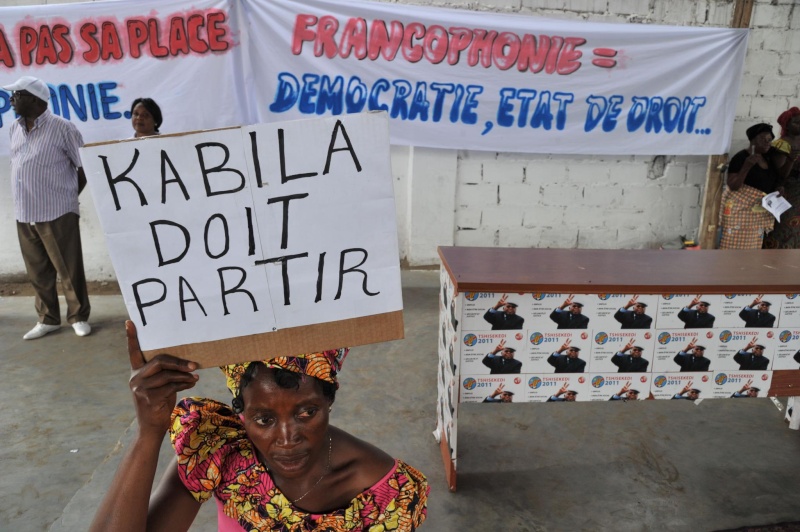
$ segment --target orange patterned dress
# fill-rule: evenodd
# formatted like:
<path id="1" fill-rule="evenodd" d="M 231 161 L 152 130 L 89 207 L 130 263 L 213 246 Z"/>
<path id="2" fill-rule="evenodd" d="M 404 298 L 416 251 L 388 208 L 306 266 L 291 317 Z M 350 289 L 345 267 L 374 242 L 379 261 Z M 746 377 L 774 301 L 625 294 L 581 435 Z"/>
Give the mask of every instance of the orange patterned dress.
<path id="1" fill-rule="evenodd" d="M 425 520 L 428 484 L 424 474 L 397 459 L 395 466 L 383 479 L 354 498 L 348 507 L 323 514 L 313 514 L 295 507 L 278 489 L 264 466 L 259 460 L 239 418 L 227 405 L 210 399 L 188 398 L 179 402 L 173 412 L 170 436 L 178 457 L 179 476 L 184 485 L 196 500 L 203 503 L 213 495 L 217 499 L 229 521 L 234 520 L 246 531 L 304 532 L 308 531 L 353 532 L 413 531 Z M 220 515 L 220 525 L 224 522 Z"/>

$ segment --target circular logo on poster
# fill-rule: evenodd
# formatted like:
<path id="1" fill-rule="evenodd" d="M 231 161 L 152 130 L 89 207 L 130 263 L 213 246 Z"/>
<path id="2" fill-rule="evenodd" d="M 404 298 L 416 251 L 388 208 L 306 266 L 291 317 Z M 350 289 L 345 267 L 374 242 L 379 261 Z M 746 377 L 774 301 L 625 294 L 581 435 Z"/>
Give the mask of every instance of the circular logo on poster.
<path id="1" fill-rule="evenodd" d="M 516 333 L 515 335 L 515 339 L 518 341 L 522 340 L 523 338 L 523 334 L 521 333 Z"/>
<path id="2" fill-rule="evenodd" d="M 791 331 L 787 330 L 785 330 L 780 333 L 778 337 L 781 342 L 783 343 L 787 343 L 792 339 L 792 335 Z"/>
<path id="3" fill-rule="evenodd" d="M 546 298 L 544 293 L 534 293 L 532 294 L 531 294 L 534 300 L 540 301 Z"/>
<path id="4" fill-rule="evenodd" d="M 463 382 L 463 387 L 467 390 L 471 390 L 475 388 L 477 384 L 477 382 L 474 378 L 468 377 L 470 378 L 466 378 Z"/>
<path id="5" fill-rule="evenodd" d="M 662 388 L 666 385 L 667 379 L 664 375 L 659 375 L 653 379 L 653 385 L 654 385 L 658 388 Z"/>
<path id="6" fill-rule="evenodd" d="M 542 383 L 542 382 L 541 378 L 537 376 L 534 376 L 530 378 L 528 382 L 528 386 L 533 389 L 537 389 L 541 387 Z"/>
<path id="7" fill-rule="evenodd" d="M 670 300 L 674 298 L 675 295 L 673 294 L 664 294 L 663 296 L 662 294 L 662 299 L 666 300 Z"/>
<path id="8" fill-rule="evenodd" d="M 464 296 L 467 300 L 471 301 L 475 301 L 478 297 L 478 293 L 476 292 L 466 292 Z"/>
<path id="9" fill-rule="evenodd" d="M 725 298 L 730 300 L 736 298 L 737 294 L 725 294 L 724 296 Z"/>
<path id="10" fill-rule="evenodd" d="M 603 332 L 599 332 L 594 336 L 594 341 L 599 345 L 603 345 L 608 342 L 609 338 L 607 333 Z"/>
<path id="11" fill-rule="evenodd" d="M 724 343 L 728 343 L 732 339 L 732 335 L 731 331 L 727 330 L 724 330 L 720 332 L 719 336 L 719 340 Z"/>
<path id="12" fill-rule="evenodd" d="M 538 332 L 533 332 L 530 337 L 530 341 L 532 345 L 539 345 L 544 341 L 544 337 L 542 333 Z"/>
<path id="13" fill-rule="evenodd" d="M 657 336 L 657 340 L 661 345 L 665 345 L 667 344 L 671 341 L 671 337 L 670 333 L 666 332 L 662 332 Z"/>
<path id="14" fill-rule="evenodd" d="M 786 298 L 789 299 L 793 299 L 797 298 L 798 294 L 786 294 Z"/>
<path id="15" fill-rule="evenodd" d="M 522 382 L 521 379 L 522 378 L 516 377 L 514 379 L 514 384 L 520 385 L 519 384 Z"/>
<path id="16" fill-rule="evenodd" d="M 726 374 L 724 373 L 720 373 L 715 376 L 714 381 L 716 385 L 723 385 L 727 382 L 728 378 Z"/>
<path id="17" fill-rule="evenodd" d="M 610 294 L 598 294 L 597 297 L 601 300 L 607 300 L 610 298 Z"/>
<path id="18" fill-rule="evenodd" d="M 464 344 L 468 346 L 473 346 L 477 344 L 477 336 L 474 334 L 466 334 L 464 338 Z"/>
<path id="19" fill-rule="evenodd" d="M 592 387 L 596 388 L 600 388 L 604 386 L 605 382 L 605 380 L 602 376 L 598 375 L 599 376 L 596 376 L 591 379 L 591 383 Z"/>

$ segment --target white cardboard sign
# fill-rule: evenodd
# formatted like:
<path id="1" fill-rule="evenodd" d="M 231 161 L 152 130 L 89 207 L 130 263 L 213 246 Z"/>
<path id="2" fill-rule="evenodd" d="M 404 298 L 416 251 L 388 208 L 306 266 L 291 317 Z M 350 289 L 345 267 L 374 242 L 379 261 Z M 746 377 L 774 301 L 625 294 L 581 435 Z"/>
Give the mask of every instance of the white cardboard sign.
<path id="1" fill-rule="evenodd" d="M 402 302 L 387 119 L 386 113 L 364 113 L 331 118 L 294 121 L 87 146 L 81 150 L 82 161 L 130 317 L 137 326 L 143 351 L 222 339 L 402 310 Z"/>

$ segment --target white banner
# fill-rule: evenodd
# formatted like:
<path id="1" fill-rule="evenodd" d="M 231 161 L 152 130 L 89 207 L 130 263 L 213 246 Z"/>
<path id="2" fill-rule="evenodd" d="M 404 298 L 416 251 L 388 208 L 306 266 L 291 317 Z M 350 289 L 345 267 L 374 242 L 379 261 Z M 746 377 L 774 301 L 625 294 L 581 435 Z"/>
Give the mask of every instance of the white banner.
<path id="1" fill-rule="evenodd" d="M 134 134 L 130 119 L 130 105 L 138 97 L 151 97 L 158 103 L 164 116 L 161 132 L 166 133 L 239 125 L 252 122 L 246 109 L 247 102 L 242 65 L 246 36 L 239 27 L 238 3 L 231 0 L 151 0 L 122 0 L 110 2 L 6 7 L 0 9 L 0 86 L 8 85 L 25 75 L 38 77 L 49 85 L 51 93 L 50 110 L 76 123 L 87 143 L 128 138 Z M 0 90 L 0 156 L 9 154 L 9 125 L 15 118 L 8 91 Z"/>
<path id="2" fill-rule="evenodd" d="M 22 75 L 35 75 L 51 85 L 51 110 L 77 123 L 87 142 L 130 137 L 129 105 L 136 97 L 152 97 L 161 105 L 164 117 L 163 133 L 379 110 L 389 113 L 391 142 L 395 144 L 511 152 L 597 154 L 710 154 L 728 151 L 747 40 L 747 30 L 560 21 L 527 16 L 350 0 L 197 0 L 121 0 L 109 2 L 0 8 L 0 85 L 10 84 Z M 8 155 L 7 125 L 14 117 L 7 92 L 0 90 L 0 155 Z"/>
<path id="3" fill-rule="evenodd" d="M 710 154 L 728 151 L 747 39 L 747 30 L 565 21 L 515 15 L 348 0 L 245 0 L 255 67 L 259 121 L 356 112 L 376 108 L 390 113 L 392 143 L 445 148 L 542 153 L 610 154 Z"/>

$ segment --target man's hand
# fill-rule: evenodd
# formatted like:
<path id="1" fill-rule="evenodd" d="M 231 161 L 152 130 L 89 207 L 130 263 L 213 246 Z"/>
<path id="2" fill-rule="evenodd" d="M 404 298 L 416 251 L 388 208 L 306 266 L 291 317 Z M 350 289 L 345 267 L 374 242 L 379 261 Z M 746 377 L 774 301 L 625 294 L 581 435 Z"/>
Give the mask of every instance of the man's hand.
<path id="1" fill-rule="evenodd" d="M 504 384 L 500 384 L 494 391 L 491 396 L 493 398 L 503 393 L 504 388 Z"/>
<path id="2" fill-rule="evenodd" d="M 757 343 L 758 336 L 755 337 L 753 337 L 751 341 L 747 344 L 744 350 L 744 351 L 748 351 L 752 349 Z"/>
<path id="3" fill-rule="evenodd" d="M 689 381 L 683 388 L 681 392 L 681 395 L 691 390 L 693 382 L 691 381 Z"/>
<path id="4" fill-rule="evenodd" d="M 625 306 L 624 308 L 627 309 L 636 304 L 637 301 L 639 296 L 638 295 L 634 295 L 628 302 Z"/>
<path id="5" fill-rule="evenodd" d="M 80 194 L 85 187 L 87 183 L 86 177 L 84 171 L 82 167 L 78 167 L 80 168 L 77 168 L 78 190 L 78 194 Z"/>
<path id="6" fill-rule="evenodd" d="M 696 337 L 692 339 L 684 351 L 688 353 L 689 352 L 694 348 L 697 342 L 697 338 Z"/>
<path id="7" fill-rule="evenodd" d="M 752 308 L 754 308 L 758 306 L 762 300 L 764 294 L 760 294 L 754 299 L 750 306 Z"/>
<path id="8" fill-rule="evenodd" d="M 507 294 L 503 294 L 503 295 L 494 307 L 493 306 L 494 310 L 497 310 L 502 307 L 505 306 L 507 299 Z"/>
<path id="9" fill-rule="evenodd" d="M 498 354 L 497 353 L 504 349 L 505 345 L 505 339 L 504 339 L 499 342 L 499 344 L 493 349 L 492 353 L 494 354 Z"/>
<path id="10" fill-rule="evenodd" d="M 750 388 L 752 384 L 752 379 L 751 379 L 747 381 L 740 390 L 739 393 L 743 393 L 750 389 Z"/>
<path id="11" fill-rule="evenodd" d="M 557 352 L 560 354 L 561 353 L 569 348 L 571 343 L 571 339 L 567 339 L 558 350 Z"/>
<path id="12" fill-rule="evenodd" d="M 560 307 L 561 311 L 562 310 L 571 305 L 574 298 L 574 294 L 572 294 L 568 296 L 568 297 Z"/>
<path id="13" fill-rule="evenodd" d="M 687 308 L 692 308 L 698 304 L 699 303 L 700 303 L 702 296 L 702 294 L 698 295 L 690 302 L 690 303 Z"/>

